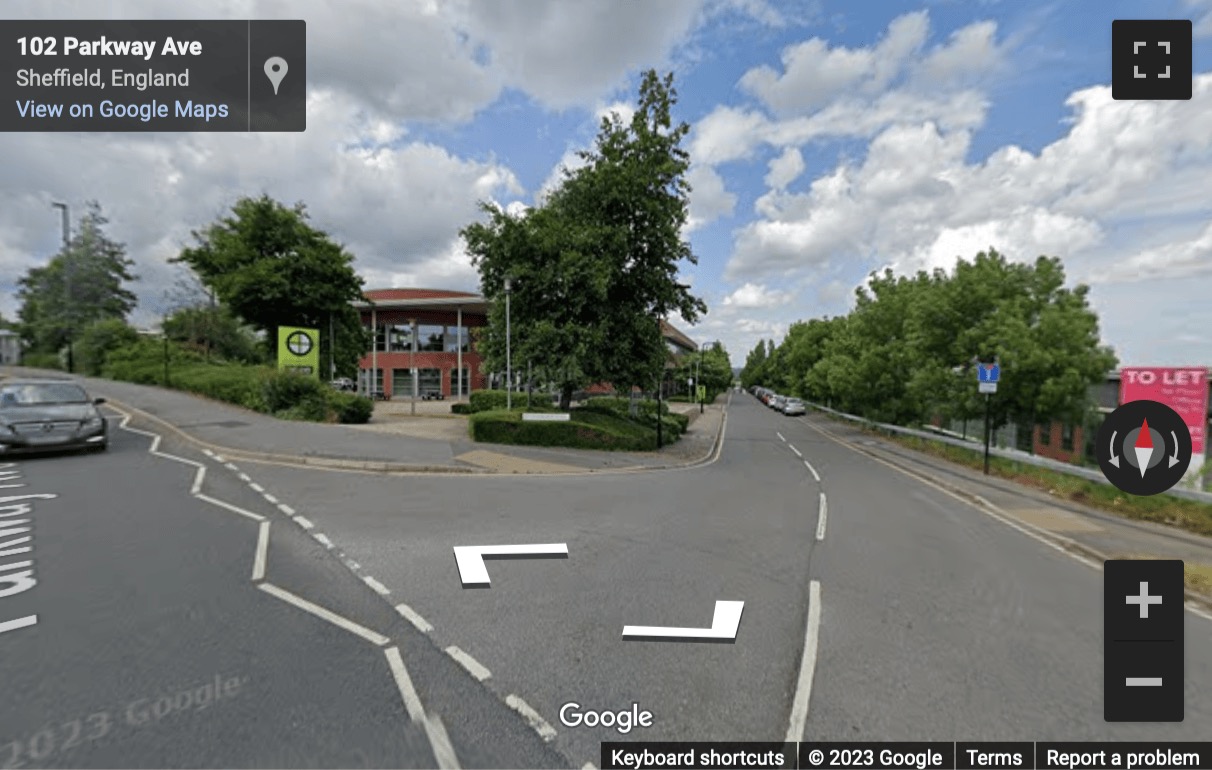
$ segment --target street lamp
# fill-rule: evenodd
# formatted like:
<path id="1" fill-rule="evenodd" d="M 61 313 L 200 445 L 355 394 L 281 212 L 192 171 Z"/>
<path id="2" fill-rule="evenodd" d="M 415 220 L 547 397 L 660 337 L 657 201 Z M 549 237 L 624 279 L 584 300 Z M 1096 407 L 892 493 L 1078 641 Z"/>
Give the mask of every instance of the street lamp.
<path id="1" fill-rule="evenodd" d="M 416 412 L 416 402 L 418 386 L 418 382 L 417 371 L 415 367 L 415 354 L 417 346 L 417 319 L 414 318 L 409 320 L 411 341 L 410 346 L 410 375 L 412 383 L 411 392 L 411 414 L 415 416 Z"/>
<path id="2" fill-rule="evenodd" d="M 507 365 L 507 410 L 512 410 L 512 398 L 511 349 L 510 309 L 511 280 L 505 277 L 504 284 L 504 288 L 506 299 Z"/>
<path id="3" fill-rule="evenodd" d="M 67 302 L 67 319 L 68 369 L 69 373 L 74 373 L 74 352 L 73 348 L 74 320 L 74 300 L 72 288 L 72 261 L 68 249 L 70 241 L 70 219 L 69 208 L 66 203 L 52 202 L 52 207 L 62 209 L 62 236 L 64 252 L 65 291 Z"/>

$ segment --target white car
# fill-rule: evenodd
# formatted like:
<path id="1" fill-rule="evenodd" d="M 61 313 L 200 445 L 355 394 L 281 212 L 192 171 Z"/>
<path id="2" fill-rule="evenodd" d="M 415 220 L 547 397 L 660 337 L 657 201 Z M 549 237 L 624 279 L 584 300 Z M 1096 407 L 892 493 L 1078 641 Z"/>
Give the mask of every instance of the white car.
<path id="1" fill-rule="evenodd" d="M 782 412 L 786 415 L 794 416 L 795 415 L 802 415 L 806 413 L 806 409 L 802 401 L 798 399 L 788 399 L 782 407 Z"/>

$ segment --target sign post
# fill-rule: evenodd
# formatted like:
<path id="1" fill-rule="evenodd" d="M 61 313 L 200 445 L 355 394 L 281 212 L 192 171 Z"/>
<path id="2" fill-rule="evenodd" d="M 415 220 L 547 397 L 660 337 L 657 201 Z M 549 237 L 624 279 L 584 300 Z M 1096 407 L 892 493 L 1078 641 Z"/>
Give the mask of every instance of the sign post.
<path id="1" fill-rule="evenodd" d="M 317 329 L 284 326 L 279 328 L 278 353 L 278 369 L 292 371 L 302 374 L 319 378 L 319 334 Z"/>
<path id="2" fill-rule="evenodd" d="M 984 474 L 988 476 L 990 463 L 991 415 L 991 396 L 997 392 L 997 384 L 1000 379 L 1000 365 L 996 360 L 992 363 L 978 363 L 977 370 L 979 392 L 986 396 L 984 443 Z"/>

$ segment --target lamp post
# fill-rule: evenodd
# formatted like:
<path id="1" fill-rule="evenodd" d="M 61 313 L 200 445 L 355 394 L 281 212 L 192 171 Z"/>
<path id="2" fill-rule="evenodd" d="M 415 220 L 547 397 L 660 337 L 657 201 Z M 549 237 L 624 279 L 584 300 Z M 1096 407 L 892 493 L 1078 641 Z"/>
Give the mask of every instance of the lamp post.
<path id="1" fill-rule="evenodd" d="M 417 345 L 417 319 L 414 318 L 409 320 L 410 326 L 410 375 L 412 387 L 411 388 L 411 414 L 415 416 L 416 412 L 416 404 L 418 385 L 417 371 L 415 367 L 415 356 Z"/>
<path id="2" fill-rule="evenodd" d="M 68 249 L 70 241 L 70 219 L 69 208 L 66 203 L 52 202 L 52 207 L 62 210 L 62 236 L 64 251 L 65 290 L 67 309 L 67 321 L 68 369 L 69 373 L 74 373 L 74 348 L 73 344 L 74 326 L 74 298 L 72 288 L 72 280 L 73 264 Z"/>
<path id="3" fill-rule="evenodd" d="M 507 410 L 512 410 L 512 398 L 511 347 L 510 309 L 511 280 L 505 277 L 504 284 L 504 288 L 506 299 L 507 364 Z"/>

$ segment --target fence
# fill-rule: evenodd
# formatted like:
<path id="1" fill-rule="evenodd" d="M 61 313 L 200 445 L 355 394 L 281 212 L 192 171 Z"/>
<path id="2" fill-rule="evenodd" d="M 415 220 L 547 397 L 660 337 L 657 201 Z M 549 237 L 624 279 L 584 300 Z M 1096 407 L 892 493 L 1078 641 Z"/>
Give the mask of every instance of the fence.
<path id="1" fill-rule="evenodd" d="M 983 421 L 980 425 L 981 437 L 980 442 L 951 435 L 952 431 L 925 431 L 871 421 L 861 417 L 843 413 L 825 406 L 805 401 L 804 403 L 819 411 L 833 415 L 839 418 L 891 433 L 925 439 L 978 452 L 983 452 Z M 1019 450 L 993 446 L 991 441 L 990 455 L 995 456 L 1109 485 L 1111 484 L 1100 471 L 1057 461 Z M 1172 496 L 1205 503 L 1212 503 L 1212 493 L 1176 487 L 1165 493 Z"/>

